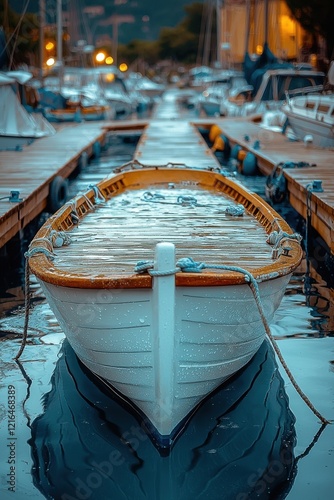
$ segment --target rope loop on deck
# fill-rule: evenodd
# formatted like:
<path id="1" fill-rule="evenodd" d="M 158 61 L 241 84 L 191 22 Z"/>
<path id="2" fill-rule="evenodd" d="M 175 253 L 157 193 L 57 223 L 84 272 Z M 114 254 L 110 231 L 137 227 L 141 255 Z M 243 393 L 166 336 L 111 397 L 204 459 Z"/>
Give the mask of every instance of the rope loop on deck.
<path id="1" fill-rule="evenodd" d="M 154 262 L 152 261 L 140 261 L 135 265 L 135 270 L 138 274 L 142 274 L 146 272 L 152 276 L 154 277 L 158 277 L 169 276 L 175 274 L 181 270 L 178 268 L 173 269 L 168 271 L 164 271 L 154 270 Z"/>
<path id="2" fill-rule="evenodd" d="M 51 241 L 47 238 L 45 237 L 40 237 L 42 238 L 38 238 L 34 239 L 33 243 L 46 243 L 49 247 L 49 249 L 43 246 L 35 246 L 31 247 L 31 244 L 29 247 L 27 251 L 24 255 L 27 260 L 32 256 L 38 253 L 42 253 L 46 255 L 49 259 L 53 260 L 54 258 L 53 249 L 53 245 Z"/>
<path id="3" fill-rule="evenodd" d="M 154 202 L 158 202 L 164 200 L 165 200 L 165 196 L 162 195 L 158 193 L 151 193 L 150 191 L 146 191 L 143 195 L 142 199 L 145 201 Z"/>
<path id="4" fill-rule="evenodd" d="M 201 262 L 197 262 L 195 261 L 190 257 L 186 257 L 178 260 L 176 264 L 177 268 L 179 271 L 186 272 L 190 272 L 197 273 L 201 272 L 201 270 L 205 268 L 205 264 Z"/>
<path id="5" fill-rule="evenodd" d="M 94 197 L 95 203 L 96 204 L 104 203 L 106 200 L 102 192 L 97 185 L 90 184 L 89 187 L 89 188 L 93 189 L 94 193 Z"/>
<path id="6" fill-rule="evenodd" d="M 79 193 L 79 195 L 84 197 L 86 201 L 89 208 L 93 210 L 95 208 L 94 205 L 89 198 L 86 193 Z"/>
<path id="7" fill-rule="evenodd" d="M 49 239 L 54 249 L 55 248 L 59 248 L 63 246 L 68 246 L 71 242 L 71 238 L 69 234 L 63 231 L 59 231 L 53 230 L 50 233 Z"/>
<path id="8" fill-rule="evenodd" d="M 267 238 L 266 241 L 268 244 L 273 245 L 272 258 L 277 259 L 284 250 L 283 243 L 287 241 L 297 241 L 299 244 L 302 240 L 302 236 L 298 233 L 289 234 L 281 230 L 279 231 L 272 231 Z M 289 250 L 291 249 L 287 247 Z"/>
<path id="9" fill-rule="evenodd" d="M 80 219 L 77 209 L 76 202 L 76 200 L 71 200 L 65 204 L 65 206 L 69 206 L 71 208 L 71 212 L 70 214 L 73 224 L 77 225 Z"/>
<path id="10" fill-rule="evenodd" d="M 183 205 L 183 206 L 188 205 L 197 205 L 197 200 L 195 197 L 191 196 L 187 196 L 183 195 L 177 197 L 177 203 Z"/>
<path id="11" fill-rule="evenodd" d="M 226 207 L 225 212 L 227 215 L 236 216 L 243 216 L 244 212 L 245 212 L 245 208 L 242 204 L 234 205 L 231 204 Z"/>
<path id="12" fill-rule="evenodd" d="M 38 253 L 42 253 L 47 256 L 50 260 L 53 260 L 55 257 L 53 253 L 44 247 L 41 247 L 37 246 L 28 250 L 24 255 L 26 259 L 28 259 L 34 255 Z"/>

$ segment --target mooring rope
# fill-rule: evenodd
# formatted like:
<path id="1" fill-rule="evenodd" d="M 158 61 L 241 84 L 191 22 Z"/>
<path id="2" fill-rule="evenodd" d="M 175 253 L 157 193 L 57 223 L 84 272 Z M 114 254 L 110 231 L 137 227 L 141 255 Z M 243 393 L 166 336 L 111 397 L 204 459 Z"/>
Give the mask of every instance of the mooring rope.
<path id="1" fill-rule="evenodd" d="M 29 259 L 30 258 L 26 257 L 25 266 L 25 309 L 24 326 L 20 349 L 15 357 L 16 362 L 19 359 L 23 352 L 27 341 L 28 327 L 29 323 L 30 303 L 31 298 L 30 281 L 30 276 Z"/>
<path id="2" fill-rule="evenodd" d="M 106 199 L 98 186 L 90 183 L 89 188 L 93 189 L 94 193 L 94 198 L 95 204 L 105 203 Z"/>
<path id="3" fill-rule="evenodd" d="M 45 237 L 37 238 L 33 240 L 33 245 L 37 242 L 44 242 L 50 247 L 48 249 L 42 246 L 37 246 L 29 247 L 28 251 L 24 255 L 25 259 L 25 300 L 24 309 L 25 307 L 24 326 L 20 349 L 15 357 L 16 362 L 19 359 L 23 352 L 27 342 L 29 321 L 31 300 L 30 275 L 29 258 L 39 253 L 45 254 L 48 259 L 53 260 L 55 256 L 53 252 L 53 248 L 62 246 L 69 245 L 71 241 L 70 237 L 65 231 L 60 231 L 52 230 L 50 233 L 49 238 Z"/>
<path id="4" fill-rule="evenodd" d="M 178 260 L 176 264 L 176 268 L 168 271 L 162 272 L 153 269 L 155 264 L 151 261 L 142 261 L 138 262 L 135 268 L 135 272 L 140 273 L 148 272 L 151 276 L 165 276 L 174 274 L 180 271 L 185 272 L 199 273 L 204 269 L 217 269 L 242 273 L 252 292 L 263 324 L 267 335 L 288 377 L 298 393 L 310 409 L 320 420 L 325 425 L 330 423 L 314 406 L 306 395 L 302 390 L 296 381 L 286 363 L 275 339 L 272 334 L 264 312 L 260 296 L 258 284 L 256 280 L 250 272 L 238 266 L 218 265 L 213 264 L 208 265 L 203 262 L 196 262 L 190 257 L 186 257 Z M 25 317 L 23 334 L 20 348 L 14 360 L 19 359 L 23 352 L 27 341 L 27 336 L 29 321 L 31 295 L 30 284 L 30 273 L 29 258 L 37 253 L 43 253 L 50 259 L 54 258 L 53 252 L 43 247 L 33 247 L 25 253 L 26 262 L 25 263 Z M 46 238 L 39 238 L 46 241 L 52 246 L 52 243 Z M 62 244 L 69 244 L 69 240 L 64 239 Z"/>
<path id="5" fill-rule="evenodd" d="M 142 261 L 136 265 L 135 271 L 140 273 L 147 272 L 153 276 L 166 276 L 180 271 L 185 272 L 193 272 L 198 273 L 205 269 L 217 269 L 235 272 L 242 273 L 253 294 L 266 333 L 287 375 L 297 392 L 315 415 L 319 418 L 322 423 L 326 425 L 330 423 L 314 406 L 306 395 L 302 390 L 293 376 L 285 361 L 276 341 L 271 332 L 270 327 L 266 318 L 260 296 L 258 284 L 253 275 L 247 270 L 237 266 L 219 265 L 208 265 L 202 262 L 196 262 L 191 258 L 187 257 L 178 260 L 176 264 L 176 269 L 164 272 L 155 271 L 153 270 L 154 264 L 150 261 Z"/>

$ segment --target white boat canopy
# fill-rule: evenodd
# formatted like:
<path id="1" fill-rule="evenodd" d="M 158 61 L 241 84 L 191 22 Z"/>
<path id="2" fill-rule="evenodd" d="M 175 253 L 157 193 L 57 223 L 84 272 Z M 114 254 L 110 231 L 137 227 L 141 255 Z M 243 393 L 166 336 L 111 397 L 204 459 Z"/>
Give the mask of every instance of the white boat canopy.
<path id="1" fill-rule="evenodd" d="M 29 113 L 22 105 L 14 89 L 17 83 L 22 84 L 28 82 L 32 75 L 29 72 L 0 72 L 0 136 L 5 137 L 21 137 L 38 138 L 55 134 L 55 129 L 41 114 L 35 113 Z"/>

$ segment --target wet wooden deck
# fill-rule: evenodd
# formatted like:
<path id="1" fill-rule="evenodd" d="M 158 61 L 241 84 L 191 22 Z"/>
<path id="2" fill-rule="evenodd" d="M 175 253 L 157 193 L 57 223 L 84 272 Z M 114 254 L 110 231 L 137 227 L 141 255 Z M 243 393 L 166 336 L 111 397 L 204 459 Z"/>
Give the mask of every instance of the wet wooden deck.
<path id="1" fill-rule="evenodd" d="M 23 151 L 0 151 L 0 248 L 2 247 L 41 212 L 46 209 L 48 200 L 51 183 L 56 176 L 67 178 L 78 166 L 82 160 L 86 162 L 86 158 L 92 156 L 95 142 L 103 143 L 106 133 L 100 122 L 92 123 L 65 125 L 59 128 L 54 136 L 38 139 L 28 146 L 23 147 Z M 23 201 L 15 202 L 9 201 L 11 191 L 19 191 L 19 197 Z"/>
<path id="2" fill-rule="evenodd" d="M 302 142 L 290 141 L 284 134 L 263 128 L 257 123 L 245 118 L 222 118 L 220 119 L 209 119 L 194 120 L 198 126 L 205 126 L 210 128 L 213 124 L 217 125 L 221 131 L 222 135 L 226 136 L 231 146 L 240 145 L 244 151 L 253 153 L 257 159 L 257 166 L 262 173 L 267 176 L 271 174 L 275 166 L 280 163 L 292 163 L 299 164 L 307 162 L 308 166 L 283 169 L 287 184 L 287 197 L 290 203 L 300 215 L 306 218 L 309 197 L 311 202 L 311 224 L 320 235 L 334 254 L 334 177 L 333 173 L 334 163 L 334 150 L 326 150 L 306 145 Z M 314 180 L 321 180 L 323 192 L 310 192 L 310 187 Z M 258 141 L 259 148 L 254 147 Z"/>
<path id="3" fill-rule="evenodd" d="M 102 122 L 68 125 L 60 129 L 55 136 L 36 141 L 21 152 L 7 151 L 0 152 L 0 198 L 9 197 L 12 190 L 19 191 L 23 202 L 13 203 L 5 199 L 0 200 L 0 248 L 36 216 L 46 208 L 50 185 L 55 176 L 68 177 L 77 166 L 83 154 L 92 155 L 94 142 L 102 142 L 107 133 L 142 133 L 134 158 L 140 163 L 150 165 L 185 164 L 192 168 L 213 167 L 219 166 L 219 162 L 204 140 L 199 132 L 199 128 L 217 125 L 228 139 L 231 145 L 239 144 L 243 150 L 256 154 L 258 167 L 264 175 L 269 175 L 277 163 L 296 162 L 306 162 L 314 166 L 284 170 L 287 181 L 288 199 L 292 206 L 306 219 L 307 213 L 307 203 L 310 198 L 312 212 L 311 223 L 327 244 L 334 255 L 334 181 L 333 170 L 334 151 L 323 150 L 307 147 L 302 143 L 289 141 L 284 135 L 264 129 L 250 119 L 226 118 L 189 119 L 182 111 L 177 103 L 177 92 L 166 92 L 164 99 L 158 104 L 151 120 L 136 120 L 106 123 Z M 308 188 L 314 180 L 321 180 L 324 191 L 310 193 Z M 254 148 L 256 141 L 261 145 L 259 149 Z"/>
<path id="4" fill-rule="evenodd" d="M 136 149 L 134 157 L 136 160 L 144 165 L 155 165 L 160 166 L 170 164 L 185 165 L 191 168 L 216 168 L 220 166 L 219 162 L 214 154 L 208 146 L 199 131 L 197 126 L 184 119 L 180 119 L 179 114 L 179 107 L 175 99 L 167 94 L 165 99 L 156 107 L 154 115 L 143 133 Z"/>

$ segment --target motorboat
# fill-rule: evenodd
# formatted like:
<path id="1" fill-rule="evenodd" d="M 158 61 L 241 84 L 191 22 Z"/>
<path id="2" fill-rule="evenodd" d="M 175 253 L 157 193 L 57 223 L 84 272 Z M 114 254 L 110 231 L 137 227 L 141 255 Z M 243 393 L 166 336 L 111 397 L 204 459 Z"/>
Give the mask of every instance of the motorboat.
<path id="1" fill-rule="evenodd" d="M 324 73 L 308 69 L 302 69 L 287 67 L 288 68 L 263 69 L 256 72 L 251 84 L 243 85 L 239 88 L 235 87 L 221 103 L 220 112 L 220 116 L 245 116 L 278 110 L 282 107 L 286 98 L 286 93 L 293 95 L 308 94 L 321 91 L 323 87 L 324 77 Z"/>
<path id="2" fill-rule="evenodd" d="M 303 96 L 298 96 L 290 98 L 287 95 L 287 100 L 282 109 L 288 119 L 288 123 L 293 131 L 298 140 L 309 142 L 314 146 L 322 148 L 334 148 L 334 94 L 314 94 Z"/>

